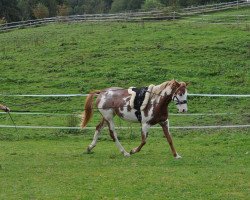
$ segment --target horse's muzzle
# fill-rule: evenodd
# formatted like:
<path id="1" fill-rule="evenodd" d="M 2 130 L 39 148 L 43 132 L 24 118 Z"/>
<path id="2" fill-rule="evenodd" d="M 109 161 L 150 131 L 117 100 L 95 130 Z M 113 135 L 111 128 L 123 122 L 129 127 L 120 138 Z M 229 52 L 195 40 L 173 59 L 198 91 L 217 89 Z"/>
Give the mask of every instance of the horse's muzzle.
<path id="1" fill-rule="evenodd" d="M 180 108 L 179 113 L 184 113 L 188 111 L 185 109 L 181 109 Z"/>

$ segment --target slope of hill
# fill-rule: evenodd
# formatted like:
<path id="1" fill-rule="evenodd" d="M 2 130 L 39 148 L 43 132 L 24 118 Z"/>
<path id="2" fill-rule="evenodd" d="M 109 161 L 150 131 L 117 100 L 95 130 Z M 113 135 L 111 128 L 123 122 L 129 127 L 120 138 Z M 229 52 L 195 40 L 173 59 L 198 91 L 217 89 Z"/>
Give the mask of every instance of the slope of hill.
<path id="1" fill-rule="evenodd" d="M 219 115 L 170 116 L 170 129 L 174 137 L 174 144 L 183 159 L 174 160 L 160 129 L 150 129 L 148 143 L 139 154 L 135 154 L 130 158 L 123 158 L 105 130 L 93 154 L 83 153 L 91 139 L 93 131 L 75 131 L 40 129 L 0 129 L 0 199 L 151 199 L 209 199 L 213 200 L 244 199 L 249 195 L 249 128 L 241 129 L 226 129 L 172 130 L 172 126 L 188 126 L 242 124 L 249 124 L 249 98 L 221 97 L 189 97 L 189 113 L 210 113 Z M 86 93 L 92 90 L 113 86 L 129 87 L 156 84 L 172 79 L 191 82 L 188 93 L 249 94 L 249 25 L 244 23 L 235 25 L 199 23 L 191 23 L 185 20 L 171 22 L 167 21 L 138 23 L 97 23 L 57 24 L 36 28 L 17 30 L 0 34 L 0 94 L 57 94 Z M 84 97 L 26 97 L 0 96 L 0 102 L 9 105 L 13 111 L 28 111 L 53 114 L 26 115 L 14 113 L 10 114 L 17 125 L 66 126 L 79 126 L 79 116 L 56 115 L 54 114 L 80 113 L 83 109 Z M 138 127 L 118 130 L 120 140 L 127 151 L 137 146 L 140 140 L 140 131 Z M 0 114 L 0 124 L 12 124 L 10 117 L 6 114 Z M 99 117 L 96 113 L 89 126 L 94 126 Z M 120 126 L 132 126 L 117 119 L 116 124 Z M 171 104 L 171 113 L 176 112 L 175 105 Z M 189 20 L 199 20 L 193 17 Z"/>
<path id="2" fill-rule="evenodd" d="M 87 93 L 92 90 L 115 86 L 125 87 L 136 86 L 140 87 L 151 84 L 158 84 L 164 81 L 172 79 L 191 82 L 188 93 L 237 94 L 249 94 L 249 28 L 246 24 L 238 25 L 228 25 L 203 23 L 192 23 L 181 20 L 173 22 L 168 21 L 137 23 L 110 22 L 90 23 L 65 23 L 53 24 L 42 27 L 17 30 L 0 34 L 0 63 L 1 73 L 0 82 L 1 94 L 64 94 Z M 83 98 L 26 98 L 1 96 L 0 101 L 6 103 L 14 110 L 23 110 L 45 112 L 60 112 L 64 113 L 81 112 L 83 107 Z M 189 109 L 190 113 L 249 113 L 248 99 L 230 98 L 189 97 Z M 243 124 L 249 122 L 248 114 L 240 117 L 228 115 L 224 116 L 210 117 L 198 122 L 194 119 L 185 118 L 182 122 L 186 124 L 233 124 L 238 123 Z M 28 116 L 15 117 L 18 124 L 65 125 L 65 120 L 55 119 L 49 121 L 47 117 L 41 116 L 35 118 Z M 223 12 L 225 14 L 237 14 L 235 10 Z M 239 13 L 245 13 L 249 8 L 238 9 Z M 175 108 L 171 104 L 171 112 L 176 112 Z M 5 116 L 5 122 L 11 124 L 10 120 Z M 173 119 L 174 124 L 178 125 L 178 119 Z"/>

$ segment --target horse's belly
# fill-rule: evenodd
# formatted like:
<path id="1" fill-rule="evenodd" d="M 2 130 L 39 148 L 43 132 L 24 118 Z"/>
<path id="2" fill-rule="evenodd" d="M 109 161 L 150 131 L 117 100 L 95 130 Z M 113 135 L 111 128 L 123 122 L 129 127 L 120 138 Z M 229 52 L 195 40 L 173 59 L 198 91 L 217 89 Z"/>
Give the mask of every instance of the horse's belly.
<path id="1" fill-rule="evenodd" d="M 119 117 L 125 120 L 129 121 L 138 122 L 138 120 L 135 114 L 135 111 L 137 110 L 132 109 L 132 110 L 128 112 L 128 111 L 125 110 L 121 111 L 120 109 L 119 113 L 117 113 Z"/>

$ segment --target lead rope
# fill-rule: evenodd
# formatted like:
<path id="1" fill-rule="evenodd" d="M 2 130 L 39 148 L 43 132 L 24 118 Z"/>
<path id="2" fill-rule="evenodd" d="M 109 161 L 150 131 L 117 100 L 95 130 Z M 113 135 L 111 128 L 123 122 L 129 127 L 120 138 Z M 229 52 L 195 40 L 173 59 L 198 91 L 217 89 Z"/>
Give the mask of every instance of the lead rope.
<path id="1" fill-rule="evenodd" d="M 7 112 L 12 122 L 15 127 L 16 131 L 18 132 L 17 126 L 16 125 L 10 113 L 11 112 Z"/>

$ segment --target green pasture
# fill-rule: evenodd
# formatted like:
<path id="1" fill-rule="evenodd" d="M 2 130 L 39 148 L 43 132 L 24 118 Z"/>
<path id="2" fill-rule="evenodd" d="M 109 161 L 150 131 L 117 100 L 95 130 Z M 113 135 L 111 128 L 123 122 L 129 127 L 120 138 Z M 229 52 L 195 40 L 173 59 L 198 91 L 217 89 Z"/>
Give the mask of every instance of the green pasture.
<path id="1" fill-rule="evenodd" d="M 0 103 L 6 104 L 15 112 L 38 112 L 44 115 L 26 115 L 15 113 L 10 114 L 17 126 L 66 126 L 79 127 L 85 97 L 13 97 L 6 94 L 84 94 L 93 90 L 116 86 L 127 88 L 131 86 L 147 86 L 151 84 L 158 84 L 171 79 L 190 82 L 188 93 L 233 94 L 250 94 L 249 71 L 250 66 L 249 33 L 249 16 L 240 18 L 242 23 L 234 24 L 233 15 L 247 15 L 249 8 L 209 14 L 210 23 L 219 18 L 228 24 L 199 23 L 201 15 L 174 21 L 142 22 L 114 22 L 58 23 L 32 28 L 21 29 L 0 33 L 0 95 Z M 0 128 L 0 199 L 208 199 L 238 199 L 247 199 L 250 195 L 249 186 L 250 174 L 249 145 L 249 129 L 204 129 L 193 130 L 171 129 L 176 149 L 184 157 L 178 161 L 174 159 L 160 129 L 150 129 L 148 142 L 141 152 L 126 159 L 121 155 L 105 129 L 92 155 L 84 153 L 92 138 L 94 130 L 18 129 Z M 190 97 L 188 99 L 188 113 L 219 114 L 217 115 L 175 116 L 177 111 L 174 104 L 170 104 L 170 126 L 237 125 L 250 123 L 250 114 L 249 98 L 221 97 Z M 116 119 L 116 125 L 128 127 L 118 131 L 119 137 L 127 152 L 140 144 L 140 130 L 139 125 Z M 1 112 L 0 117 L 0 125 L 13 125 L 9 115 Z M 93 127 L 98 123 L 100 116 L 96 110 L 93 118 L 88 126 Z"/>
<path id="2" fill-rule="evenodd" d="M 201 15 L 196 15 L 190 18 L 189 16 L 187 19 L 187 20 L 191 20 L 196 23 L 207 23 L 207 22 L 211 23 L 234 24 L 249 27 L 250 20 L 249 9 L 250 8 L 246 7 L 245 8 L 226 10 L 222 12 L 207 13 L 199 14 Z"/>
<path id="3" fill-rule="evenodd" d="M 0 169 L 0 178 L 1 182 L 0 193 L 0 199 L 194 199 L 229 200 L 240 199 L 245 200 L 249 195 L 250 164 L 249 153 L 249 130 L 239 130 L 221 131 L 217 130 L 212 132 L 197 131 L 193 132 L 181 131 L 174 135 L 175 145 L 179 153 L 184 157 L 180 160 L 175 160 L 172 156 L 166 141 L 161 132 L 149 136 L 148 142 L 141 152 L 128 158 L 123 157 L 118 151 L 115 145 L 109 138 L 106 131 L 97 145 L 93 154 L 88 154 L 84 152 L 87 145 L 91 142 L 90 137 L 82 136 L 52 138 L 11 141 L 4 140 L 0 142 L 1 146 L 0 156 L 1 160 Z M 131 149 L 139 144 L 139 138 L 122 137 L 121 141 L 127 150 Z"/>

